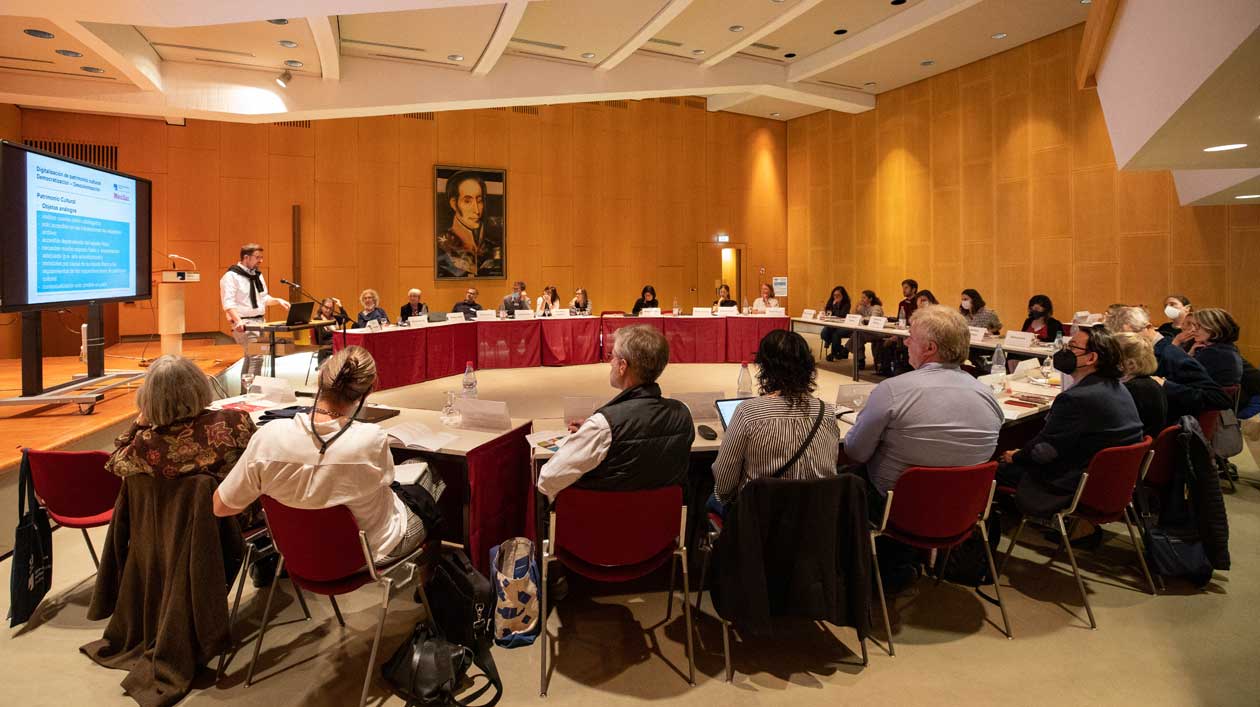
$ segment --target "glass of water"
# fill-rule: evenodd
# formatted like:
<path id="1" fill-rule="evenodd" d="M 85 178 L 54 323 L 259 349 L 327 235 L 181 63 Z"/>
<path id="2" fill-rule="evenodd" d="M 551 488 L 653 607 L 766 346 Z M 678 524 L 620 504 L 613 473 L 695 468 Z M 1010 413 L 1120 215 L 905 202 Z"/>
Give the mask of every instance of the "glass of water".
<path id="1" fill-rule="evenodd" d="M 250 390 L 252 389 L 252 385 L 256 375 L 251 371 L 248 370 L 241 374 L 241 395 L 247 397 L 251 395 Z"/>
<path id="2" fill-rule="evenodd" d="M 445 403 L 440 414 L 440 420 L 443 425 L 450 427 L 458 427 L 462 421 L 462 415 L 455 407 L 455 401 L 457 397 L 456 391 L 446 391 L 445 396 Z"/>

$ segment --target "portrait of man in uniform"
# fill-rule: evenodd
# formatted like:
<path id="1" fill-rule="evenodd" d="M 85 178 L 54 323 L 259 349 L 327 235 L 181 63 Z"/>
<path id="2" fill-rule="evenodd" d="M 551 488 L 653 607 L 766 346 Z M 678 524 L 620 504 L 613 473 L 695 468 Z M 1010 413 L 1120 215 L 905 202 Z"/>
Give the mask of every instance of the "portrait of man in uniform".
<path id="1" fill-rule="evenodd" d="M 435 265 L 437 279 L 505 279 L 506 248 L 505 216 L 506 206 L 506 170 L 437 166 L 435 172 Z"/>

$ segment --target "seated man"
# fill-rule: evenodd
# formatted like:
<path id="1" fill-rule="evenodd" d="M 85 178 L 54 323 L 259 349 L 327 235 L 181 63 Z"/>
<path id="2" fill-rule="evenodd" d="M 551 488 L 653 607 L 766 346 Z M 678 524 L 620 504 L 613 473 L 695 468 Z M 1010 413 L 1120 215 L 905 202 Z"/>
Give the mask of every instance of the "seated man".
<path id="1" fill-rule="evenodd" d="M 1171 338 L 1163 336 L 1151 324 L 1148 313 L 1142 307 L 1122 307 L 1108 315 L 1106 325 L 1111 332 L 1132 332 L 1140 335 L 1152 342 L 1158 366 L 1154 376 L 1162 379 L 1167 401 L 1169 424 L 1176 424 L 1181 417 L 1187 415 L 1196 416 L 1205 410 L 1221 410 L 1231 407 L 1232 401 L 1228 395 L 1211 377 L 1201 363 L 1174 344 Z"/>
<path id="2" fill-rule="evenodd" d="M 1041 432 L 1021 449 L 1004 452 L 997 477 L 999 485 L 1017 487 L 1016 500 L 1022 512 L 1044 517 L 1060 510 L 1070 503 L 1080 478 L 1095 454 L 1105 448 L 1135 444 L 1143 439 L 1143 425 L 1132 396 L 1121 383 L 1121 351 L 1113 336 L 1104 326 L 1081 327 L 1054 357 L 1054 367 L 1073 380 L 1055 399 L 1047 415 Z"/>
<path id="3" fill-rule="evenodd" d="M 456 303 L 452 308 L 452 313 L 463 313 L 465 320 L 471 320 L 476 318 L 476 312 L 484 309 L 476 300 L 479 293 L 475 287 L 469 287 L 467 291 L 464 299 Z"/>
<path id="4" fill-rule="evenodd" d="M 621 392 L 581 424 L 569 427 L 571 434 L 559 451 L 540 470 L 537 488 L 552 501 L 563 489 L 575 484 L 580 488 L 621 491 L 655 488 L 682 483 L 685 477 L 695 431 L 689 409 L 680 401 L 664 398 L 656 381 L 667 365 L 670 348 L 662 332 L 654 327 L 639 325 L 617 330 L 610 365 L 609 383 Z"/>
<path id="5" fill-rule="evenodd" d="M 525 285 L 524 281 L 517 281 L 513 283 L 513 292 L 503 298 L 502 305 L 502 309 L 508 313 L 508 316 L 514 316 L 514 311 L 526 311 L 532 309 Z"/>
<path id="6" fill-rule="evenodd" d="M 970 339 L 966 321 L 956 310 L 938 305 L 917 309 L 911 317 L 907 344 L 912 372 L 885 380 L 875 387 L 852 429 L 844 436 L 843 453 L 850 461 L 866 463 L 870 519 L 877 524 L 882 516 L 886 496 L 906 468 L 914 466 L 969 466 L 991 460 L 1005 416 L 989 387 L 959 368 L 968 354 Z M 886 589 L 894 594 L 910 585 L 917 576 L 914 549 L 880 537 L 881 574 Z"/>

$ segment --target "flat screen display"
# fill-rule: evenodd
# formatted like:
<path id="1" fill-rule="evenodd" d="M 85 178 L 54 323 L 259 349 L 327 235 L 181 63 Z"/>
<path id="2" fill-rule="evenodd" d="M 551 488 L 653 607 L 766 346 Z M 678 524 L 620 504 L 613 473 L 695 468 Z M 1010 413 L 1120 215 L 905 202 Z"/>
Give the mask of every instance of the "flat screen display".
<path id="1" fill-rule="evenodd" d="M 0 267 L 0 311 L 43 309 L 83 303 L 144 299 L 150 298 L 151 183 L 146 179 L 107 170 L 6 142 L 0 144 L 0 223 L 3 258 Z"/>
<path id="2" fill-rule="evenodd" d="M 724 429 L 728 428 L 738 406 L 749 398 L 737 398 L 735 399 L 725 399 L 716 401 L 716 405 Z"/>

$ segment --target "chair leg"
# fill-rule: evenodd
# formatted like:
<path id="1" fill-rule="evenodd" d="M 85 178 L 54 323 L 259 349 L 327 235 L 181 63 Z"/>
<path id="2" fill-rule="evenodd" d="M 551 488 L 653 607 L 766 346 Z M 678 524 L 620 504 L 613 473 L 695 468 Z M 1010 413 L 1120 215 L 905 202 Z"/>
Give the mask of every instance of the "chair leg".
<path id="1" fill-rule="evenodd" d="M 1027 522 L 1027 517 L 1023 517 L 1021 521 L 1012 537 L 1008 550 L 1003 558 L 998 570 L 998 576 L 1005 573 L 1006 566 L 1016 546 L 1018 540 Z M 994 578 L 996 582 L 997 577 Z"/>
<path id="2" fill-rule="evenodd" d="M 304 614 L 305 619 L 309 621 L 312 617 L 302 591 L 294 581 L 290 577 L 290 582 L 295 594 Z"/>
<path id="3" fill-rule="evenodd" d="M 427 623 L 435 635 L 440 635 L 440 630 L 437 625 L 436 620 L 433 614 L 432 606 L 429 600 L 423 579 L 421 579 L 417 584 L 417 592 L 425 609 Z"/>
<path id="4" fill-rule="evenodd" d="M 337 602 L 335 596 L 329 594 L 329 598 L 333 608 L 337 620 L 341 627 L 345 627 L 345 623 Z"/>
<path id="5" fill-rule="evenodd" d="M 944 573 L 953 548 L 951 547 L 945 549 L 943 556 L 939 564 L 939 567 L 935 581 L 935 585 L 939 585 L 944 578 Z"/>
<path id="6" fill-rule="evenodd" d="M 697 598 L 695 605 L 696 611 L 700 611 L 703 597 L 706 586 L 706 582 L 708 566 L 711 559 L 712 546 L 710 542 L 706 540 L 700 547 L 701 559 L 701 569 L 700 580 L 698 585 Z"/>
<path id="7" fill-rule="evenodd" d="M 99 559 L 86 528 L 80 528 L 89 550 L 92 559 L 97 570 L 99 570 Z"/>
<path id="8" fill-rule="evenodd" d="M 669 591 L 667 605 L 667 611 L 665 619 L 667 621 L 672 618 L 672 612 L 678 560 L 678 556 L 676 553 L 672 556 L 671 565 Z M 689 596 L 684 596 L 684 604 L 689 604 Z"/>
<path id="9" fill-rule="evenodd" d="M 393 582 L 391 578 L 381 578 L 382 590 L 382 598 L 380 614 L 366 670 L 360 703 L 360 707 L 365 707 L 372 677 L 375 671 L 375 664 L 385 625 L 390 601 L 390 592 Z"/>
<path id="10" fill-rule="evenodd" d="M 1130 537 L 1138 557 L 1140 565 L 1150 590 L 1150 594 L 1157 595 L 1157 590 L 1146 561 L 1144 557 L 1144 549 L 1139 542 L 1137 534 L 1130 520 L 1130 512 L 1134 510 L 1129 506 L 1125 508 L 1124 521 Z"/>
<path id="11" fill-rule="evenodd" d="M 883 619 L 888 645 L 888 653 L 890 657 L 896 656 L 890 624 L 889 612 L 884 591 L 882 585 L 882 577 L 880 572 L 876 546 L 876 539 L 874 534 L 870 534 L 870 540 L 872 555 L 872 561 L 875 573 L 876 584 L 880 603 L 882 610 Z"/>
<path id="12" fill-rule="evenodd" d="M 1002 616 L 1005 629 L 1005 633 L 1008 639 L 1012 639 L 1013 635 L 1009 621 L 1006 608 L 1000 592 L 1000 583 L 991 549 L 987 532 L 984 522 L 978 522 L 977 525 L 980 530 L 987 562 L 993 581 L 994 590 Z"/>
<path id="13" fill-rule="evenodd" d="M 548 679 L 547 665 L 549 652 L 547 644 L 548 634 L 547 630 L 548 610 L 547 602 L 548 580 L 550 560 L 544 556 L 542 567 L 542 574 L 540 592 L 540 635 L 539 639 L 540 651 L 540 697 L 547 697 Z"/>
<path id="14" fill-rule="evenodd" d="M 1067 543 L 1075 535 L 1082 519 L 1074 517 L 1071 522 L 1067 527 Z M 1065 543 L 1061 535 L 1059 542 L 1047 563 L 1047 566 L 1053 565 L 1063 550 Z"/>
<path id="15" fill-rule="evenodd" d="M 253 560 L 254 548 L 252 544 L 246 543 L 246 554 L 240 569 L 235 595 L 229 617 L 229 636 L 234 627 L 244 584 Z M 221 679 L 227 664 L 227 655 L 235 646 L 227 647 L 220 655 L 218 666 L 216 672 L 216 682 Z"/>
<path id="16" fill-rule="evenodd" d="M 683 604 L 687 635 L 687 653 L 689 665 L 689 682 L 691 686 L 696 686 L 695 677 L 693 631 L 691 608 L 689 597 L 689 573 L 685 547 L 681 552 L 681 556 L 683 579 L 683 589 L 684 593 Z"/>
<path id="17" fill-rule="evenodd" d="M 1085 586 L 1077 565 L 1068 534 L 1063 522 L 1062 514 L 1056 514 L 1055 518 L 1064 543 L 1079 590 L 1088 616 L 1091 629 L 1096 629 L 1096 623 L 1086 592 Z"/>
<path id="18" fill-rule="evenodd" d="M 270 610 L 275 591 L 284 563 L 284 559 L 282 555 L 277 565 L 264 607 L 264 613 L 256 641 L 253 655 L 247 675 L 246 686 L 251 686 L 253 677 L 268 621 L 270 616 Z"/>
<path id="19" fill-rule="evenodd" d="M 733 681 L 733 670 L 731 661 L 729 640 L 730 624 L 726 620 L 719 619 L 722 625 L 723 639 L 723 653 L 724 657 L 726 682 L 729 683 Z"/>
<path id="20" fill-rule="evenodd" d="M 860 637 L 860 645 L 861 649 L 862 665 L 865 666 L 869 665 L 869 655 L 868 655 L 866 639 L 865 637 Z"/>

